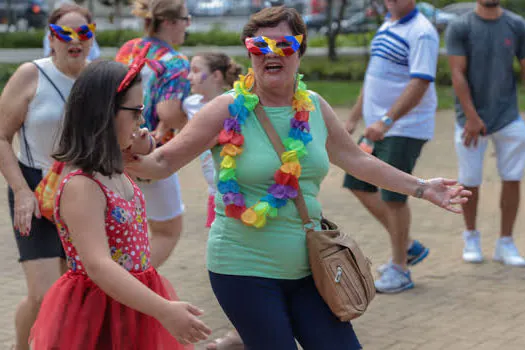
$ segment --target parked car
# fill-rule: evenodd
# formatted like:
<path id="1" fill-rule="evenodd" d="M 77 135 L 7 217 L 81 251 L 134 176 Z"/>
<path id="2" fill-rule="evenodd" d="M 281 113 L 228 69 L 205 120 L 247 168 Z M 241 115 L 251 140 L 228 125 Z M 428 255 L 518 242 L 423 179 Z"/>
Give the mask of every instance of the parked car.
<path id="1" fill-rule="evenodd" d="M 472 11 L 474 10 L 476 6 L 476 2 L 466 2 L 462 3 L 456 3 L 448 5 L 442 8 L 441 11 L 459 16 Z"/>
<path id="2" fill-rule="evenodd" d="M 328 21 L 326 12 L 320 12 L 302 16 L 309 31 L 317 32 L 322 33 L 327 31 L 328 25 Z M 368 0 L 355 0 L 350 2 L 350 5 L 347 6 L 343 15 L 343 21 L 348 20 L 358 13 L 363 13 L 368 16 L 367 10 L 368 6 Z M 332 18 L 335 19 L 339 16 L 339 5 L 333 7 Z"/>
<path id="3" fill-rule="evenodd" d="M 15 24 L 18 28 L 20 21 L 26 21 L 28 28 L 44 28 L 46 25 L 49 12 L 49 6 L 45 0 L 10 0 L 10 7 L 9 5 L 8 0 L 0 0 L 0 23 L 6 24 L 10 22 L 8 18 L 11 18 L 11 23 Z"/>
<path id="4" fill-rule="evenodd" d="M 306 0 L 258 0 L 256 1 L 252 1 L 251 8 L 251 12 L 254 13 L 259 11 L 264 8 L 279 6 L 285 5 L 287 7 L 294 8 L 300 13 L 304 13 L 307 7 Z"/>
<path id="5" fill-rule="evenodd" d="M 200 0 L 193 8 L 191 13 L 195 16 L 224 16 L 229 14 L 233 10 L 233 5 L 231 0 Z"/>
<path id="6" fill-rule="evenodd" d="M 442 32 L 446 27 L 450 21 L 454 20 L 458 15 L 451 12 L 448 12 L 443 9 L 437 9 L 432 5 L 428 3 L 424 2 L 419 2 L 416 6 L 420 12 L 432 22 L 437 28 L 438 32 Z"/>

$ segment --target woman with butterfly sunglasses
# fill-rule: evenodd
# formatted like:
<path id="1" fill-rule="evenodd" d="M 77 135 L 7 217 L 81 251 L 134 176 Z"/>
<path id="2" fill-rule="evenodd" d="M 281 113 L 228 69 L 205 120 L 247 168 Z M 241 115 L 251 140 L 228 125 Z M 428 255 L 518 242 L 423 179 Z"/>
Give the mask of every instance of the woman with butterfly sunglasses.
<path id="1" fill-rule="evenodd" d="M 182 109 L 182 104 L 190 92 L 189 74 L 190 66 L 188 59 L 174 48 L 184 43 L 186 29 L 190 24 L 191 19 L 184 0 L 135 0 L 132 14 L 144 20 L 145 36 L 128 41 L 120 49 L 116 56 L 116 61 L 130 65 L 144 46 L 151 45 L 147 58 L 148 62 L 141 72 L 143 79 L 145 127 L 150 130 L 159 146 L 174 136 L 174 130 L 180 130 L 186 124 L 187 118 Z M 147 212 L 151 233 L 152 257 L 152 265 L 158 267 L 167 260 L 179 240 L 182 231 L 184 207 L 178 175 L 173 173 L 170 177 L 157 181 L 150 181 L 142 179 L 136 179 L 148 203 Z"/>
<path id="2" fill-rule="evenodd" d="M 0 170 L 9 185 L 8 200 L 21 264 L 26 278 L 28 289 L 28 296 L 18 305 L 15 316 L 16 330 L 16 350 L 28 349 L 28 337 L 45 293 L 49 288 L 66 270 L 65 255 L 55 225 L 50 221 L 42 217 L 33 191 L 53 164 L 51 156 L 63 118 L 64 106 L 75 80 L 88 63 L 87 58 L 94 37 L 94 24 L 90 11 L 75 4 L 67 4 L 53 11 L 49 17 L 50 31 L 49 41 L 54 52 L 53 56 L 26 63 L 20 66 L 7 83 L 0 98 Z M 12 142 L 16 133 L 19 143 L 19 154 L 13 153 Z"/>

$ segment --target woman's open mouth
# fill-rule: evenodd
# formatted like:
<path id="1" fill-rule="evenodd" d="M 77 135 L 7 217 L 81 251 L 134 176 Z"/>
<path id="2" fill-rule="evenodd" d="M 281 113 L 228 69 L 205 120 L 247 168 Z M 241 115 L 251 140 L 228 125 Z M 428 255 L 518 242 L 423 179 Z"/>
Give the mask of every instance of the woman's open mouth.
<path id="1" fill-rule="evenodd" d="M 264 67 L 265 72 L 268 73 L 272 74 L 281 72 L 283 68 L 283 65 L 279 63 L 266 63 Z"/>
<path id="2" fill-rule="evenodd" d="M 79 57 L 82 53 L 82 48 L 74 47 L 72 47 L 68 49 L 68 54 L 73 57 Z"/>

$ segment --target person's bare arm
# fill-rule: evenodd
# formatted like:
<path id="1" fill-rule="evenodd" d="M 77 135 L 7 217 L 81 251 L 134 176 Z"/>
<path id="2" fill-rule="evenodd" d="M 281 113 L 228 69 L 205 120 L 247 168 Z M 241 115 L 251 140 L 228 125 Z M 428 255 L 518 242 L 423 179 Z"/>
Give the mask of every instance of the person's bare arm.
<path id="1" fill-rule="evenodd" d="M 350 111 L 349 116 L 345 124 L 345 127 L 347 131 L 351 134 L 354 132 L 360 120 L 362 119 L 363 115 L 363 90 L 361 90 L 356 102 Z"/>
<path id="2" fill-rule="evenodd" d="M 417 178 L 401 171 L 362 151 L 355 143 L 342 126 L 330 105 L 319 95 L 322 114 L 328 131 L 327 146 L 328 155 L 331 163 L 339 167 L 345 171 L 360 179 L 385 189 L 409 195 L 413 195 L 418 187 Z"/>
<path id="3" fill-rule="evenodd" d="M 468 147 L 471 143 L 476 146 L 479 135 L 486 134 L 486 126 L 478 114 L 473 102 L 467 77 L 467 58 L 464 56 L 449 56 L 449 63 L 454 91 L 460 103 L 466 118 L 466 121 L 463 132 L 464 144 Z"/>
<path id="4" fill-rule="evenodd" d="M 157 294 L 139 281 L 112 259 L 107 241 L 105 221 L 106 197 L 98 185 L 92 180 L 84 176 L 74 176 L 64 187 L 60 201 L 60 214 L 68 228 L 72 240 L 89 277 L 109 296 L 119 302 L 133 309 L 157 319 L 175 336 L 184 342 L 193 342 L 206 339 L 206 335 L 210 333 L 209 329 L 196 317 L 202 313 L 199 309 L 189 304 L 169 301 Z M 193 331 L 197 331 L 194 336 L 189 333 Z M 91 214 L 86 216 L 86 210 Z"/>
<path id="5" fill-rule="evenodd" d="M 186 115 L 182 109 L 182 103 L 177 98 L 172 100 L 168 100 L 161 102 L 156 105 L 156 109 L 160 122 L 164 123 L 165 127 L 172 129 L 181 130 L 186 124 L 188 120 Z"/>
<path id="6" fill-rule="evenodd" d="M 455 94 L 458 98 L 462 108 L 467 118 L 479 118 L 473 102 L 467 77 L 467 57 L 463 56 L 450 56 L 448 57 L 451 74 L 452 82 Z"/>
<path id="7" fill-rule="evenodd" d="M 433 179 L 423 183 L 417 178 L 395 168 L 373 156 L 362 151 L 353 141 L 350 135 L 343 127 L 332 108 L 323 98 L 319 96 L 323 116 L 328 132 L 327 142 L 326 146 L 330 162 L 357 178 L 387 190 L 413 196 L 421 189 L 423 193 L 423 198 L 447 210 L 458 213 L 462 210 L 454 205 L 467 202 L 466 198 L 470 193 L 459 187 L 453 189 L 448 187 L 454 185 L 457 181 L 444 179 Z"/>
<path id="8" fill-rule="evenodd" d="M 190 162 L 206 150 L 211 148 L 217 144 L 217 137 L 223 127 L 224 120 L 229 117 L 228 105 L 233 102 L 233 98 L 227 94 L 216 98 L 205 105 L 189 122 L 181 131 L 177 136 L 164 145 L 158 148 L 150 155 L 143 157 L 139 157 L 138 161 L 129 163 L 126 167 L 127 171 L 137 177 L 149 179 L 157 179 L 166 178 Z"/>
<path id="9" fill-rule="evenodd" d="M 19 68 L 13 75 L 6 85 L 0 97 L 0 170 L 13 190 L 15 191 L 29 188 L 18 166 L 18 160 L 12 149 L 12 143 L 14 136 L 21 128 L 25 120 L 29 104 L 31 100 L 35 95 L 38 77 L 38 72 L 36 67 L 32 64 L 26 63 Z"/>
<path id="10" fill-rule="evenodd" d="M 420 103 L 428 88 L 431 82 L 429 80 L 418 78 L 412 78 L 406 87 L 401 95 L 396 101 L 387 113 L 387 114 L 394 122 L 398 120 L 404 116 Z"/>
<path id="11" fill-rule="evenodd" d="M 22 234 L 29 232 L 31 225 L 31 220 L 33 215 L 39 216 L 38 206 L 33 193 L 25 180 L 18 164 L 18 160 L 13 150 L 12 144 L 14 136 L 21 128 L 25 120 L 29 104 L 35 95 L 38 79 L 38 72 L 36 67 L 30 63 L 26 63 L 19 67 L 7 83 L 0 97 L 0 171 L 15 194 L 15 216 L 14 225 L 19 229 Z"/>

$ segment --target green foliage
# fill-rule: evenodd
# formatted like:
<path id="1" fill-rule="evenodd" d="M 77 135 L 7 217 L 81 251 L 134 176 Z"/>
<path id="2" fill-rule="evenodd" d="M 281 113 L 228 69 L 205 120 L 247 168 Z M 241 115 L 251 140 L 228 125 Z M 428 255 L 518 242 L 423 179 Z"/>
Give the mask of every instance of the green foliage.
<path id="1" fill-rule="evenodd" d="M 208 32 L 193 32 L 189 34 L 184 46 L 233 46 L 240 45 L 240 35 L 237 33 L 223 31 L 216 27 Z M 24 32 L 0 33 L 0 48 L 42 48 L 43 42 L 44 30 L 35 30 L 37 31 Z M 127 41 L 131 39 L 143 36 L 144 32 L 128 29 L 116 30 L 99 31 L 96 36 L 98 44 L 102 47 L 118 47 Z"/>
<path id="2" fill-rule="evenodd" d="M 43 42 L 44 30 L 37 30 L 30 32 L 10 32 L 8 33 L 4 32 L 0 33 L 0 48 L 40 48 L 43 46 Z"/>

